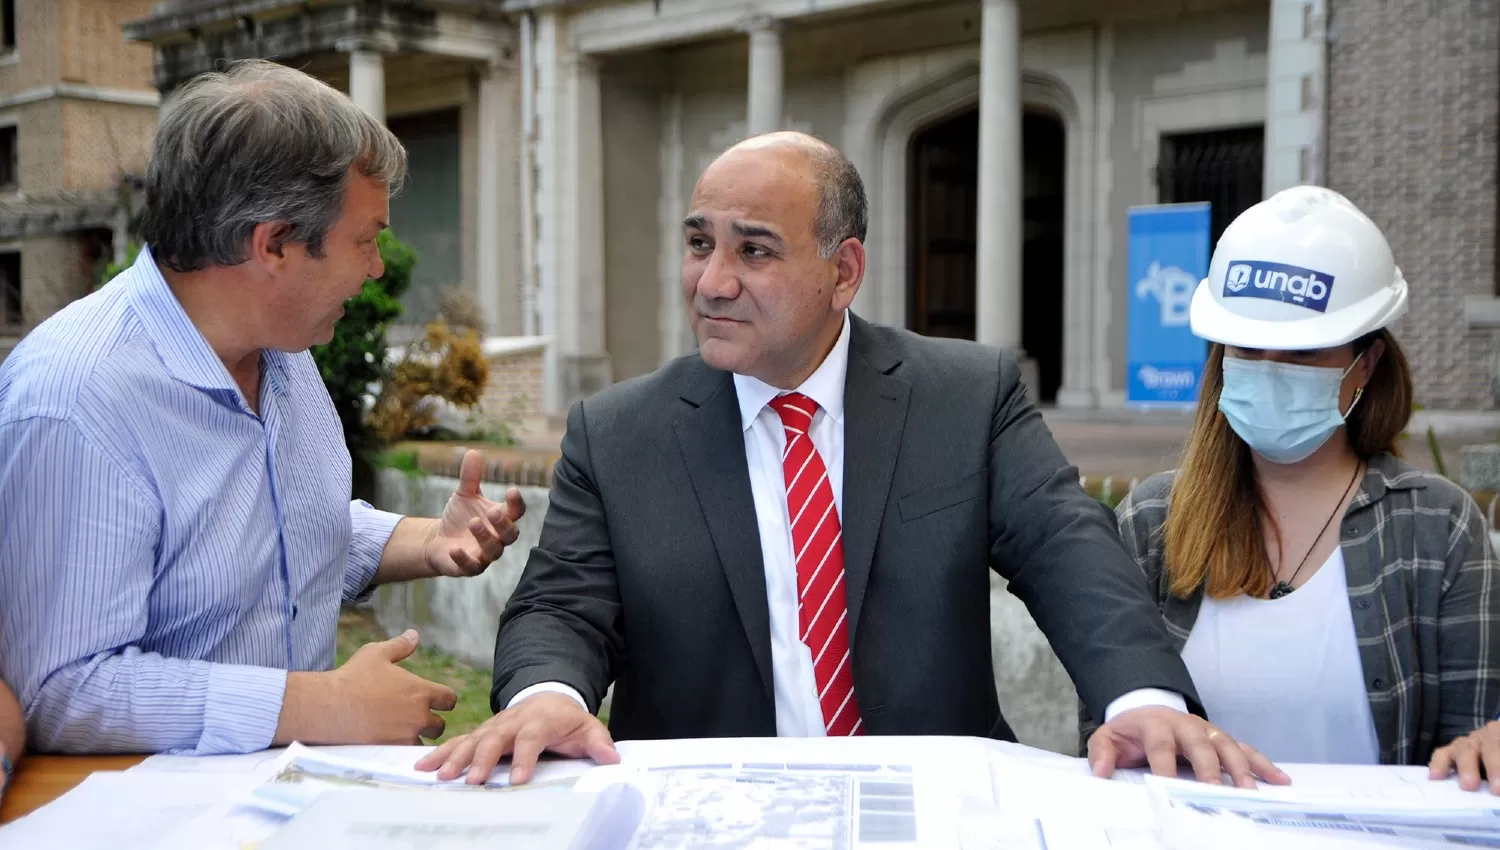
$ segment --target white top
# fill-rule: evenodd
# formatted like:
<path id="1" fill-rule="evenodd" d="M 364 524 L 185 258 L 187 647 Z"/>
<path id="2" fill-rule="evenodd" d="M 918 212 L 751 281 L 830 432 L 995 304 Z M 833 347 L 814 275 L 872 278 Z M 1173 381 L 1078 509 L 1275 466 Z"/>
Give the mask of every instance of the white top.
<path id="1" fill-rule="evenodd" d="M 1379 745 L 1370 709 L 1350 608 L 1343 553 L 1337 548 L 1325 564 L 1301 587 L 1281 599 L 1260 599 L 1244 596 L 1220 600 L 1205 597 L 1182 654 L 1210 720 L 1231 735 L 1275 761 L 1297 763 L 1379 764 Z"/>
<path id="2" fill-rule="evenodd" d="M 782 461 L 786 435 L 780 418 L 768 403 L 783 392 L 755 378 L 734 373 L 733 379 L 740 409 L 745 448 L 766 582 L 772 657 L 772 673 L 778 737 L 818 737 L 826 735 L 810 651 L 800 640 L 796 569 Z M 843 524 L 844 398 L 851 325 L 846 311 L 840 337 L 819 368 L 796 389 L 817 403 L 809 437 L 824 463 L 842 528 Z M 1107 707 L 1106 722 L 1125 710 L 1151 704 L 1187 710 L 1182 695 L 1147 687 L 1122 695 Z M 565 693 L 584 706 L 583 698 L 568 685 L 546 681 L 521 690 L 508 703 L 507 708 L 535 693 L 546 691 Z"/>

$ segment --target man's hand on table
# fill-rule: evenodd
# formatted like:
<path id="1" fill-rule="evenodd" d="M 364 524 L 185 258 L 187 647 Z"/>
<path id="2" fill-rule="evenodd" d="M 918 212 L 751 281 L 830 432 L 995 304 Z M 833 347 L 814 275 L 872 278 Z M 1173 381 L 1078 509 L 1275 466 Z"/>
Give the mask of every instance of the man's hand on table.
<path id="1" fill-rule="evenodd" d="M 416 769 L 424 771 L 438 770 L 437 779 L 446 781 L 466 774 L 466 783 L 483 784 L 502 758 L 511 753 L 510 783 L 519 785 L 529 780 L 543 750 L 574 758 L 590 757 L 598 764 L 618 764 L 619 758 L 607 727 L 567 695 L 545 692 L 532 695 L 494 716 L 472 732 L 449 740 L 416 763 Z"/>
<path id="2" fill-rule="evenodd" d="M 1222 773 L 1228 773 L 1236 786 L 1254 789 L 1256 776 L 1271 784 L 1289 784 L 1290 779 L 1262 754 L 1247 745 L 1240 743 L 1202 718 L 1168 707 L 1146 706 L 1125 711 L 1097 729 L 1088 742 L 1088 760 L 1095 776 L 1109 778 L 1115 769 L 1149 766 L 1154 775 L 1173 777 L 1178 776 L 1178 757 L 1183 755 L 1193 767 L 1197 780 L 1220 785 Z"/>

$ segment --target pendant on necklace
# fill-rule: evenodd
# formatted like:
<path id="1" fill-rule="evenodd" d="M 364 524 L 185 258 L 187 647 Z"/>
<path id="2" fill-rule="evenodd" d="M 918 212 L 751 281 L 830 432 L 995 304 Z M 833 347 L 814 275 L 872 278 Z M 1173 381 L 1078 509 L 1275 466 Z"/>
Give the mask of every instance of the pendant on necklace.
<path id="1" fill-rule="evenodd" d="M 1269 594 L 1270 599 L 1278 599 L 1290 594 L 1295 590 L 1287 581 L 1278 581 Z"/>

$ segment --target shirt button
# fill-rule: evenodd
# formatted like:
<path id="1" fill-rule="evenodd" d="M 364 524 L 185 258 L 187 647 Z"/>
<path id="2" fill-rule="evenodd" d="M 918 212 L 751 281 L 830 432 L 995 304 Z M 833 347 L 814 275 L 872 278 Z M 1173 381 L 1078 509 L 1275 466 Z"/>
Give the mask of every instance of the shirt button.
<path id="1" fill-rule="evenodd" d="M 1362 599 L 1357 602 L 1357 607 L 1362 610 L 1370 609 L 1371 604 L 1370 600 L 1366 599 Z"/>
<path id="2" fill-rule="evenodd" d="M 1379 678 L 1375 678 L 1372 683 L 1373 688 L 1377 690 L 1383 688 L 1383 680 Z"/>

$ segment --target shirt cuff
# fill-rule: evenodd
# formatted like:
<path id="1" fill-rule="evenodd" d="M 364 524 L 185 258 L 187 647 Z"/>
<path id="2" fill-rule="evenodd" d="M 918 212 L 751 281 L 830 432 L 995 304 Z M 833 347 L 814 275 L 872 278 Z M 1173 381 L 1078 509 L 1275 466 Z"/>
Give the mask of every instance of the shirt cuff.
<path id="1" fill-rule="evenodd" d="M 589 711 L 588 707 L 581 695 L 574 689 L 566 684 L 555 682 L 543 682 L 525 688 L 517 693 L 509 702 L 506 707 L 508 709 L 516 705 L 523 700 L 535 694 L 547 692 L 564 694 L 576 701 L 585 712 Z"/>
<path id="2" fill-rule="evenodd" d="M 1158 706 L 1171 708 L 1184 713 L 1188 712 L 1185 700 L 1181 695 L 1171 691 L 1153 688 L 1145 688 L 1131 691 L 1115 699 L 1106 708 L 1104 723 L 1110 723 L 1121 713 L 1133 709 L 1148 706 Z"/>
<path id="3" fill-rule="evenodd" d="M 209 671 L 203 728 L 195 755 L 239 754 L 267 749 L 273 741 L 283 704 L 288 673 L 278 669 L 242 665 L 212 664 Z"/>
<path id="4" fill-rule="evenodd" d="M 385 548 L 397 524 L 404 519 L 403 515 L 379 510 L 362 500 L 351 500 L 349 510 L 352 529 L 343 592 L 344 602 L 358 602 L 369 596 Z"/>

